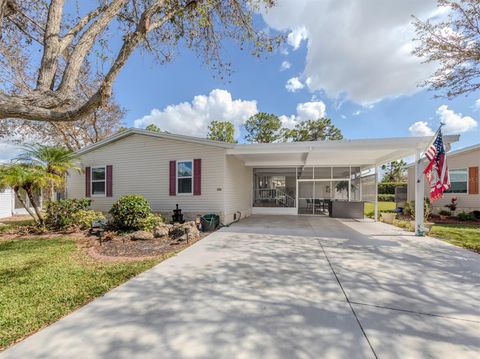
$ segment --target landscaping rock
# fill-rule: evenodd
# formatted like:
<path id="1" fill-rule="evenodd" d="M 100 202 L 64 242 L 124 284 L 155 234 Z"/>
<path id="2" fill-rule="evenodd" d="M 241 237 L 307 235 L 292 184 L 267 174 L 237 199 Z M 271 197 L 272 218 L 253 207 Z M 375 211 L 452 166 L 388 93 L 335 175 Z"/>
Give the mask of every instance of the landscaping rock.
<path id="1" fill-rule="evenodd" d="M 169 235 L 172 240 L 180 241 L 187 240 L 187 234 L 189 239 L 197 238 L 200 234 L 196 226 L 194 221 L 190 221 L 182 224 L 174 224 L 170 230 Z"/>
<path id="2" fill-rule="evenodd" d="M 154 237 L 153 233 L 145 231 L 138 231 L 131 233 L 129 236 L 131 240 L 150 240 L 154 238 Z"/>
<path id="3" fill-rule="evenodd" d="M 160 238 L 168 236 L 169 234 L 170 229 L 166 225 L 164 226 L 159 226 L 154 228 L 153 233 L 154 237 L 156 238 Z"/>

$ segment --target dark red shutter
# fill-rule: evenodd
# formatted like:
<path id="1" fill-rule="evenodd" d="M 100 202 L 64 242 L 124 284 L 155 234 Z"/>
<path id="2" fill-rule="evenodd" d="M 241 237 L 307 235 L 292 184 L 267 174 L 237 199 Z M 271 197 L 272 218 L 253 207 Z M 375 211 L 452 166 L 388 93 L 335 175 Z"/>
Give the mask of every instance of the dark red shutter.
<path id="1" fill-rule="evenodd" d="M 108 197 L 112 197 L 113 195 L 113 182 L 112 184 L 113 176 L 113 169 L 112 165 L 107 165 L 106 168 L 106 196 Z"/>
<path id="2" fill-rule="evenodd" d="M 169 168 L 169 192 L 170 196 L 175 196 L 176 194 L 176 161 L 170 161 Z"/>
<path id="3" fill-rule="evenodd" d="M 479 194 L 479 167 L 470 167 L 469 170 L 469 194 Z"/>
<path id="4" fill-rule="evenodd" d="M 194 183 L 193 188 L 194 186 L 193 193 L 195 195 L 201 195 L 201 159 L 194 159 Z"/>
<path id="5" fill-rule="evenodd" d="M 91 195 L 91 187 L 90 189 L 91 183 L 91 168 L 89 167 L 85 167 L 85 195 L 86 197 L 90 197 Z"/>

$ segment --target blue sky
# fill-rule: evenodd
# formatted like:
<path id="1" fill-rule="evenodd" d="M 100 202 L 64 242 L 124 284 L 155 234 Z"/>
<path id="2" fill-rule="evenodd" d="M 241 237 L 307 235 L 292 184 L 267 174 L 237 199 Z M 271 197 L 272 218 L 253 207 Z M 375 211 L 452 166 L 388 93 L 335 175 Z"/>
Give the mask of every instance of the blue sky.
<path id="1" fill-rule="evenodd" d="M 295 0 L 278 0 L 278 6 L 255 17 L 258 28 L 288 36 L 285 44 L 265 58 L 259 59 L 239 50 L 235 44 L 227 43 L 223 52 L 224 59 L 232 63 L 234 73 L 224 80 L 214 77 L 215 73 L 188 49 L 180 47 L 172 62 L 165 65 L 157 64 L 151 55 L 136 51 L 116 80 L 114 89 L 117 100 L 127 111 L 125 125 L 143 127 L 154 122 L 163 130 L 202 137 L 206 135 L 208 123 L 213 120 L 229 120 L 234 122 L 240 143 L 243 137 L 242 123 L 251 115 L 259 111 L 274 113 L 280 116 L 285 125 L 291 127 L 302 120 L 323 116 L 330 117 L 346 138 L 392 137 L 428 134 L 435 130 L 441 120 L 448 122 L 447 132 L 461 134 L 461 140 L 453 148 L 464 147 L 480 142 L 480 130 L 477 119 L 480 115 L 480 103 L 475 104 L 480 95 L 475 93 L 450 100 L 434 97 L 434 93 L 416 86 L 433 72 L 435 65 L 427 65 L 411 55 L 413 30 L 411 14 L 423 19 L 435 19 L 445 15 L 445 10 L 437 8 L 435 0 L 375 1 Z M 296 85 L 287 89 L 289 81 Z"/>
<path id="2" fill-rule="evenodd" d="M 319 4 L 329 1 L 301 1 L 281 0 L 278 8 L 257 17 L 256 22 L 264 29 L 289 35 L 288 41 L 279 49 L 263 59 L 254 58 L 247 52 L 242 52 L 233 44 L 227 44 L 224 53 L 225 58 L 232 62 L 234 73 L 225 80 L 216 79 L 213 72 L 194 54 L 183 48 L 170 64 L 157 65 L 149 55 L 135 53 L 115 83 L 116 98 L 128 111 L 126 118 L 126 125 L 143 127 L 152 122 L 162 128 L 173 132 L 204 136 L 209 121 L 227 119 L 236 123 L 238 138 L 242 141 L 243 134 L 241 123 L 254 111 L 271 112 L 283 117 L 287 126 L 293 126 L 295 122 L 315 116 L 315 112 L 302 116 L 297 114 L 297 105 L 307 103 L 324 103 L 324 115 L 330 117 L 347 138 L 389 137 L 428 134 L 428 128 L 435 130 L 441 119 L 450 121 L 450 132 L 461 132 L 461 140 L 454 148 L 464 147 L 479 142 L 480 132 L 477 120 L 480 110 L 474 105 L 480 94 L 471 94 L 453 99 L 434 98 L 435 93 L 417 87 L 418 83 L 432 72 L 433 66 L 423 64 L 411 55 L 412 38 L 411 13 L 424 18 L 439 16 L 434 1 L 424 1 L 420 6 L 411 0 L 404 3 L 389 1 L 386 7 L 376 10 L 386 18 L 373 21 L 366 16 L 357 26 L 338 36 L 339 30 L 345 26 L 340 23 L 327 34 L 316 23 L 323 19 L 310 16 Z M 356 4 L 334 10 L 346 18 L 359 11 Z M 287 80 L 297 78 L 304 87 L 293 92 L 286 89 Z M 207 103 L 206 107 L 192 105 L 195 96 L 201 96 L 200 100 Z M 326 27 L 340 15 L 325 16 Z M 228 109 L 233 105 L 223 95 L 230 95 L 235 109 L 231 114 Z M 223 90 L 218 99 L 210 93 L 215 90 Z M 285 60 L 289 65 L 288 69 L 280 69 Z M 316 83 L 309 85 L 309 77 L 315 78 Z M 251 110 L 253 100 L 257 109 Z M 361 11 L 367 11 L 369 4 Z M 153 108 L 158 110 L 151 115 Z M 416 127 L 409 129 L 416 122 Z"/>

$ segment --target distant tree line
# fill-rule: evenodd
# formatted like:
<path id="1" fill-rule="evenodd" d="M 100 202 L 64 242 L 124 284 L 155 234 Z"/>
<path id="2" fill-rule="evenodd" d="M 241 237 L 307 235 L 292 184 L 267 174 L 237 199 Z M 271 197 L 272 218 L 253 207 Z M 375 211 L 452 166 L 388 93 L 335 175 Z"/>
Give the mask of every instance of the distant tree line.
<path id="1" fill-rule="evenodd" d="M 245 123 L 244 128 L 246 133 L 244 138 L 246 142 L 253 143 L 293 142 L 312 141 L 341 140 L 343 136 L 340 129 L 335 126 L 330 118 L 321 118 L 314 120 L 309 120 L 298 122 L 293 129 L 283 127 L 281 119 L 276 115 L 263 112 L 260 112 L 250 117 Z M 235 143 L 235 129 L 233 123 L 226 121 L 212 121 L 208 128 L 207 138 L 212 140 Z"/>

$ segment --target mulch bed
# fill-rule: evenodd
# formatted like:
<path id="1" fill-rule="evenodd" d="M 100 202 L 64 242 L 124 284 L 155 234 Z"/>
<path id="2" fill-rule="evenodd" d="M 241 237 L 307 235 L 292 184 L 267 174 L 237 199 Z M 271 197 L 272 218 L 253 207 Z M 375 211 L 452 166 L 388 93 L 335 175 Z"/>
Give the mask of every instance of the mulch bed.
<path id="1" fill-rule="evenodd" d="M 209 233 L 201 232 L 199 237 L 179 242 L 168 238 L 157 238 L 145 240 L 131 240 L 123 236 L 114 237 L 113 239 L 99 241 L 98 237 L 89 237 L 84 246 L 87 247 L 87 254 L 95 260 L 111 262 L 135 261 L 155 258 L 161 256 L 168 256 L 178 252 L 186 248 L 207 236 Z"/>
<path id="2" fill-rule="evenodd" d="M 431 216 L 431 221 L 436 224 L 449 224 L 468 225 L 480 225 L 480 221 L 479 220 L 473 221 L 462 221 L 454 217 L 447 217 L 446 219 L 442 219 L 438 216 Z"/>

